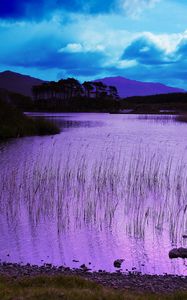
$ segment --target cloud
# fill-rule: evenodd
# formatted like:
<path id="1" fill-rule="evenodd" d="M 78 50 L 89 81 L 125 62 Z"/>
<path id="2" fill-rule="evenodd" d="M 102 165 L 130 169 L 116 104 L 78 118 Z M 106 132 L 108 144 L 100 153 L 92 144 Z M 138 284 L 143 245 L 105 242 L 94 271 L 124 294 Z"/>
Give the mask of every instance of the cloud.
<path id="1" fill-rule="evenodd" d="M 113 32 L 109 29 L 105 30 L 105 26 L 98 18 L 81 19 L 78 14 L 75 18 L 72 18 L 71 22 L 64 22 L 64 19 L 58 16 L 49 20 L 46 20 L 38 22 L 18 21 L 14 22 L 0 21 L 0 34 L 3 41 L 0 50 L 1 64 L 10 66 L 25 67 L 38 67 L 38 69 L 45 68 L 64 68 L 69 69 L 74 68 L 85 74 L 90 72 L 85 70 L 86 68 L 93 73 L 91 69 L 94 69 L 94 73 L 100 64 L 100 69 L 106 64 L 110 57 L 114 58 L 118 56 L 119 48 L 123 49 L 124 44 L 123 42 L 126 38 L 127 34 L 124 30 L 124 38 L 121 37 L 122 32 Z M 117 44 L 118 39 L 121 38 L 121 42 Z"/>
<path id="2" fill-rule="evenodd" d="M 150 36 L 148 36 L 144 35 L 134 40 L 124 51 L 123 56 L 122 54 L 122 59 L 135 60 L 142 64 L 150 65 L 161 64 L 166 64 L 171 63 L 173 62 L 173 58 L 172 54 L 167 54 L 165 49 L 161 48 L 160 45 L 150 38 Z"/>
<path id="3" fill-rule="evenodd" d="M 81 53 L 98 52 L 103 52 L 105 49 L 106 48 L 102 45 L 97 44 L 92 46 L 87 43 L 82 44 L 80 43 L 72 43 L 68 44 L 64 47 L 58 50 L 59 53 Z"/>
<path id="4" fill-rule="evenodd" d="M 55 46 L 55 41 L 48 45 L 48 40 L 42 39 L 42 40 L 29 42 L 26 47 L 21 48 L 17 51 L 14 51 L 14 55 L 10 56 L 5 55 L 1 62 L 7 64 L 14 66 L 31 67 L 35 67 L 44 69 L 53 68 L 60 68 L 68 70 L 73 70 L 79 69 L 81 76 L 81 68 L 85 73 L 85 69 L 89 69 L 91 73 L 92 68 L 101 67 L 104 61 L 105 61 L 105 57 L 104 53 L 98 52 L 58 52 Z"/>
<path id="5" fill-rule="evenodd" d="M 79 43 L 71 43 L 62 48 L 57 51 L 60 53 L 79 53 L 84 52 L 84 50 L 83 46 Z"/>
<path id="6" fill-rule="evenodd" d="M 156 3 L 160 2 L 160 0 L 120 0 L 120 5 L 122 8 L 126 13 L 126 14 L 131 16 L 131 17 L 135 18 L 139 17 L 144 10 L 149 8 L 153 8 Z"/>
<path id="7" fill-rule="evenodd" d="M 165 65 L 178 63 L 187 60 L 186 56 L 187 50 L 187 30 L 183 33 L 170 35 L 163 34 L 165 35 L 155 35 L 149 32 L 140 34 L 133 40 L 129 44 L 124 50 L 121 59 L 124 60 L 136 60 L 138 63 L 151 66 L 158 65 Z"/>
<path id="8" fill-rule="evenodd" d="M 186 52 L 187 54 L 187 36 L 186 36 L 182 38 L 180 42 L 177 46 L 176 49 L 175 54 L 178 59 L 179 60 L 183 61 L 187 61 Z M 187 35 L 187 32 L 186 33 Z"/>
<path id="9" fill-rule="evenodd" d="M 43 78 L 56 80 L 56 75 L 65 77 L 74 76 L 82 80 L 98 78 L 104 76 L 119 75 L 145 81 L 159 81 L 170 84 L 175 85 L 175 82 L 181 86 L 185 86 L 185 80 L 187 65 L 186 59 L 187 43 L 187 32 L 167 34 L 159 34 L 148 32 L 138 32 L 137 28 L 128 30 L 127 21 L 122 15 L 112 14 L 96 14 L 99 8 L 94 8 L 96 1 L 88 1 L 88 7 L 83 6 L 83 1 L 63 1 L 63 11 L 51 10 L 54 16 L 47 15 L 45 11 L 50 7 L 57 7 L 57 1 L 41 1 L 41 12 L 45 15 L 45 19 L 29 20 L 25 19 L 21 20 L 0 20 L 0 35 L 2 43 L 0 49 L 0 69 L 24 70 L 24 72 L 37 77 L 39 73 Z M 123 2 L 127 6 L 123 8 L 123 14 L 131 14 L 136 7 L 143 9 L 152 7 L 156 2 L 145 1 L 141 1 L 136 2 L 132 0 Z M 101 13 L 108 12 L 121 8 L 122 1 L 110 1 L 114 4 L 109 7 L 105 8 L 107 2 L 103 2 L 103 8 L 100 8 Z M 25 5 L 21 6 L 22 0 L 18 11 L 23 17 L 26 12 Z M 130 25 L 137 23 L 139 26 L 139 20 L 133 21 L 131 18 Z M 38 5 L 35 1 L 23 1 L 28 4 L 32 2 Z M 70 12 L 77 6 L 77 13 Z M 60 3 L 58 7 L 62 7 L 62 2 L 58 2 Z M 70 7 L 70 3 L 72 4 L 74 8 Z"/>
<path id="10" fill-rule="evenodd" d="M 139 80 L 147 81 L 160 82 L 173 86 L 178 86 L 186 89 L 187 67 L 187 59 L 186 55 L 187 51 L 187 32 L 181 33 L 183 34 L 178 34 L 178 38 L 174 34 L 175 42 L 173 42 L 173 35 L 167 37 L 168 41 L 163 45 L 162 40 L 164 36 L 157 36 L 149 33 L 143 34 L 137 38 L 136 38 L 125 48 L 123 53 L 119 62 L 123 65 L 127 62 L 132 62 L 132 66 L 128 68 L 119 67 L 119 65 L 109 71 L 116 73 L 116 67 L 118 70 L 118 75 L 120 75 Z M 168 40 L 171 39 L 171 42 Z"/>
<path id="11" fill-rule="evenodd" d="M 42 0 L 41 1 L 33 0 L 13 0 L 9 1 L 5 0 L 1 0 L 0 11 L 0 18 L 5 19 L 20 19 L 24 18 L 35 19 L 40 18 L 38 17 L 43 16 L 50 6 L 50 1 L 46 1 Z"/>
<path id="12" fill-rule="evenodd" d="M 0 49 L 1 65 L 12 67 L 15 71 L 15 67 L 20 68 L 37 69 L 39 74 L 43 70 L 50 74 L 49 69 L 57 70 L 57 74 L 61 70 L 67 74 L 85 75 L 83 76 L 98 74 L 107 60 L 107 56 L 103 50 L 103 46 L 97 43 L 80 41 L 78 35 L 74 29 L 76 28 L 70 24 L 65 24 L 61 23 L 61 20 L 52 20 L 48 22 L 32 23 L 26 23 L 22 22 L 18 23 L 2 23 L 0 27 L 0 32 L 1 36 L 5 42 L 2 45 Z M 73 34 L 69 34 L 72 30 Z"/>
<path id="13" fill-rule="evenodd" d="M 61 11 L 62 12 L 66 11 L 71 12 L 90 14 L 98 14 L 107 13 L 111 11 L 116 5 L 116 1 L 112 0 L 105 1 L 95 0 L 90 0 L 86 1 L 82 0 L 39 0 L 41 1 L 35 0 L 13 0 L 9 1 L 5 0 L 1 0 L 0 11 L 0 18 L 5 19 L 32 19 L 34 20 L 51 17 L 53 15 L 57 12 Z"/>
<path id="14" fill-rule="evenodd" d="M 39 0 L 41 1 L 36 0 L 1 0 L 0 11 L 0 19 L 28 19 L 32 20 L 43 19 L 49 18 L 58 12 L 64 13 L 65 12 L 72 12 L 86 14 L 108 14 L 114 12 L 120 13 L 124 13 L 133 17 L 137 17 L 145 9 L 153 7 L 159 0 L 106 0 L 104 1 L 96 0 Z"/>

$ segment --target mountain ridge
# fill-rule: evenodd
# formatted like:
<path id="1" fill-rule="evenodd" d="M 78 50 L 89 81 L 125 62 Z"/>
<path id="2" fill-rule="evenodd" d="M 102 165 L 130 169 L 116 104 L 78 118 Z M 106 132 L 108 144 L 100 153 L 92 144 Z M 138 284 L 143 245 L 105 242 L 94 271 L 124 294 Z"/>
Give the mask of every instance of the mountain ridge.
<path id="1" fill-rule="evenodd" d="M 129 79 L 121 76 L 118 76 L 114 77 L 107 77 L 99 79 L 94 80 L 98 82 L 100 81 L 107 85 L 111 85 L 115 86 L 118 90 L 118 91 L 120 98 L 125 98 L 137 96 L 146 96 L 162 94 L 177 93 L 183 93 L 187 92 L 183 89 L 168 86 L 164 84 L 157 82 L 144 82 L 136 80 Z"/>
<path id="2" fill-rule="evenodd" d="M 129 79 L 121 76 L 115 76 L 111 77 L 106 77 L 99 79 L 93 81 L 100 81 L 107 85 L 115 86 L 117 88 L 120 98 L 124 98 L 138 96 L 145 96 L 161 94 L 178 93 L 182 93 L 186 92 L 185 90 L 178 88 L 168 86 L 158 82 L 157 83 L 151 82 L 144 82 L 136 80 Z M 22 74 L 8 70 L 0 72 L 0 89 L 5 89 L 11 92 L 18 93 L 23 95 L 32 97 L 32 87 L 35 85 L 39 85 L 46 81 L 27 75 Z"/>
<path id="3" fill-rule="evenodd" d="M 5 70 L 7 71 L 0 72 L 0 89 L 5 89 L 9 91 L 14 93 L 18 93 L 23 95 L 32 97 L 32 88 L 34 85 L 38 85 L 44 82 L 43 80 L 27 75 L 25 75 L 15 72 L 9 71 L 11 70 Z"/>

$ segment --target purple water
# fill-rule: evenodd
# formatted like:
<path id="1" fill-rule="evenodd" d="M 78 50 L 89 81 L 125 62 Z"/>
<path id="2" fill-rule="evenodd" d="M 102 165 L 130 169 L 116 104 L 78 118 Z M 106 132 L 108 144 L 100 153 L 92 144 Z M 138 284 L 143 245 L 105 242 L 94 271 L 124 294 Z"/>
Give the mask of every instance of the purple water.
<path id="1" fill-rule="evenodd" d="M 0 145 L 0 261 L 37 264 L 50 263 L 57 265 L 65 265 L 71 267 L 79 267 L 83 262 L 93 270 L 99 270 L 114 271 L 113 263 L 115 259 L 124 258 L 122 268 L 124 272 L 133 268 L 137 271 L 148 274 L 187 274 L 186 261 L 182 259 L 170 260 L 167 253 L 174 247 L 187 247 L 187 240 L 182 237 L 187 231 L 187 124 L 177 123 L 173 116 L 151 117 L 102 114 L 67 114 L 44 114 L 44 116 L 58 123 L 62 130 L 61 135 L 42 137 L 33 137 L 18 139 L 14 139 Z"/>

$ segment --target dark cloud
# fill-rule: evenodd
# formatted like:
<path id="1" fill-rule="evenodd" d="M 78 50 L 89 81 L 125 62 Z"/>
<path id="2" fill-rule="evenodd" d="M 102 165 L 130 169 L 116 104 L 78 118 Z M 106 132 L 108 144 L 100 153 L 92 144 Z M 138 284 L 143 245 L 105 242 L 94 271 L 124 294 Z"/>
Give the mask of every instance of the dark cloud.
<path id="1" fill-rule="evenodd" d="M 185 89 L 185 83 L 187 79 L 187 59 L 186 55 L 187 51 L 187 39 L 185 38 L 181 41 L 173 52 L 168 54 L 165 50 L 158 46 L 157 43 L 152 40 L 147 36 L 143 36 L 135 40 L 125 49 L 121 58 L 123 60 L 133 60 L 137 62 L 135 65 L 130 68 L 119 69 L 111 68 L 107 71 L 111 74 L 116 75 L 126 76 L 126 77 L 144 81 L 162 82 L 166 84 L 176 86 L 177 84 Z"/>
<path id="2" fill-rule="evenodd" d="M 107 0 L 103 1 L 99 0 L 86 0 L 88 1 L 82 0 L 69 0 L 71 1 L 58 0 L 57 3 L 57 7 L 62 8 L 66 9 L 64 10 L 75 11 L 81 11 L 95 14 L 100 13 L 106 13 L 112 10 L 115 6 L 115 0 Z"/>
<path id="3" fill-rule="evenodd" d="M 105 39 L 102 40 L 96 36 L 99 30 L 104 37 L 106 33 L 98 28 L 93 32 L 82 37 L 80 33 L 85 26 L 85 22 L 82 23 L 64 24 L 57 20 L 48 20 L 50 21 L 33 22 L 22 22 L 18 23 L 14 22 L 2 22 L 0 29 L 0 34 L 3 41 L 0 50 L 0 54 L 1 70 L 3 66 L 15 69 L 23 68 L 25 70 L 35 69 L 37 74 L 46 74 L 44 78 L 48 78 L 50 70 L 53 75 L 61 71 L 67 75 L 62 77 L 73 76 L 79 78 L 94 78 L 102 76 L 117 76 L 119 75 L 143 81 L 157 81 L 169 84 L 179 83 L 181 87 L 185 85 L 187 77 L 186 71 L 187 67 L 187 60 L 186 56 L 187 50 L 187 39 L 183 39 L 172 53 L 168 54 L 160 45 L 157 41 L 159 37 L 152 34 L 142 34 L 142 36 L 132 41 L 130 45 L 125 48 L 121 57 L 117 57 L 115 50 L 118 46 L 115 39 L 110 41 L 111 49 L 107 44 L 108 41 L 106 37 L 106 47 L 105 46 Z M 70 9 L 71 0 L 66 6 L 66 10 Z M 135 64 L 129 64 L 131 60 L 135 61 Z M 23 1 L 29 3 L 34 1 Z M 76 6 L 78 2 L 73 1 Z M 128 63 L 122 62 L 124 59 Z M 50 2 L 47 3 L 50 7 Z M 122 68 L 123 65 L 127 67 Z M 18 12 L 22 11 L 21 8 Z"/>
<path id="4" fill-rule="evenodd" d="M 44 15 L 44 14 L 47 10 L 48 6 L 45 0 L 38 1 L 36 0 L 8 0 L 10 1 L 5 0 L 1 0 L 0 7 L 0 18 L 3 19 L 24 19 L 22 18 L 36 19 Z"/>
<path id="5" fill-rule="evenodd" d="M 38 19 L 45 18 L 52 15 L 56 11 L 62 11 L 81 12 L 92 13 L 90 14 L 106 13 L 112 10 L 115 6 L 115 1 L 113 0 L 99 1 L 101 0 L 87 0 L 89 1 L 81 0 L 1 0 L 0 5 L 0 19 Z"/>
<path id="6" fill-rule="evenodd" d="M 23 47 L 16 50 L 14 49 L 12 53 L 1 55 L 1 63 L 5 65 L 10 65 L 20 67 L 28 68 L 49 69 L 62 69 L 71 74 L 78 76 L 91 76 L 97 74 L 100 69 L 102 68 L 102 64 L 106 61 L 106 56 L 103 52 L 95 51 L 87 52 L 85 51 L 77 53 L 65 52 L 60 52 L 59 49 L 63 46 L 62 41 L 57 38 L 49 36 L 45 36 L 45 38 L 37 38 L 33 39 L 26 43 L 24 43 Z"/>
<path id="7" fill-rule="evenodd" d="M 183 38 L 177 47 L 176 52 L 175 50 L 175 55 L 178 59 L 179 60 L 187 60 L 187 38 L 184 38 L 184 40 Z"/>
<path id="8" fill-rule="evenodd" d="M 159 64 L 167 64 L 172 62 L 171 58 L 167 56 L 164 50 L 162 49 L 155 43 L 148 38 L 143 36 L 137 39 L 130 44 L 124 51 L 123 56 L 122 54 L 122 59 L 132 60 L 133 59 L 137 61 L 142 64 L 152 65 Z"/>

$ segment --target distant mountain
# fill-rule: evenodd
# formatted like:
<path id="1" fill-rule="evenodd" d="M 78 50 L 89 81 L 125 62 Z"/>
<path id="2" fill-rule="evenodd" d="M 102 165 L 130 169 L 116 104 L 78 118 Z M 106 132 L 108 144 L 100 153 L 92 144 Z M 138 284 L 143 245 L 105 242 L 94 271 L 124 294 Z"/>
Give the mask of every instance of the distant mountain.
<path id="1" fill-rule="evenodd" d="M 3 71 L 5 72 L 0 72 L 0 89 L 5 89 L 12 92 L 21 94 L 27 96 L 32 96 L 32 88 L 34 85 L 38 85 L 42 83 L 43 81 L 39 79 L 17 73 L 10 71 Z"/>
<path id="2" fill-rule="evenodd" d="M 160 94 L 178 93 L 182 93 L 186 91 L 185 90 L 177 88 L 170 87 L 162 84 L 160 83 L 146 82 L 142 82 L 134 80 L 132 80 L 122 77 L 106 77 L 108 78 L 98 79 L 95 81 L 100 81 L 107 85 L 115 86 L 118 90 L 118 91 L 120 98 L 123 98 L 135 96 L 144 96 Z"/>
<path id="3" fill-rule="evenodd" d="M 143 82 L 132 80 L 120 76 L 118 77 L 109 77 L 101 79 L 97 79 L 96 81 L 100 81 L 107 85 L 115 86 L 118 90 L 119 96 L 123 98 L 135 96 L 144 96 L 160 94 L 181 93 L 185 92 L 183 89 L 175 88 L 164 85 L 159 83 Z M 11 92 L 18 93 L 27 96 L 32 96 L 32 87 L 35 85 L 40 85 L 45 81 L 26 75 L 24 75 L 10 71 L 0 72 L 0 89 L 5 89 Z"/>

